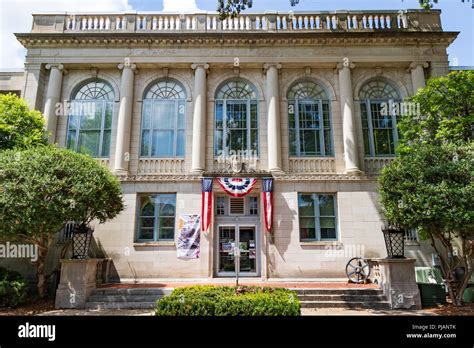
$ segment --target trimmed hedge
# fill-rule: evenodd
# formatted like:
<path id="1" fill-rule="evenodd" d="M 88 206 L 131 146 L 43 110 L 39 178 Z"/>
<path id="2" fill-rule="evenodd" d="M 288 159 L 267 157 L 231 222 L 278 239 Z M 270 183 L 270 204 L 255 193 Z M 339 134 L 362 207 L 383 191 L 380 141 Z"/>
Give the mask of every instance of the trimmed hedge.
<path id="1" fill-rule="evenodd" d="M 194 286 L 190 287 L 177 288 L 170 295 L 158 300 L 155 315 L 160 316 L 299 316 L 301 312 L 300 309 L 300 303 L 295 292 L 285 289 L 280 289 L 260 287 L 240 287 L 218 286 Z"/>
<path id="2" fill-rule="evenodd" d="M 10 271 L 0 267 L 0 307 L 15 307 L 25 302 L 28 292 L 28 283 L 19 273 L 14 271 Z"/>

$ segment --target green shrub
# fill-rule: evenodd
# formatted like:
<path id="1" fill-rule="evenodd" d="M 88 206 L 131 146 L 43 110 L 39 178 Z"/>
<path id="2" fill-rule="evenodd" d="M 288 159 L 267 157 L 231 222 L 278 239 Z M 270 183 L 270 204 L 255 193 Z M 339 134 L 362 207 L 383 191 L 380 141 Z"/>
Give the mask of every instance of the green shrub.
<path id="1" fill-rule="evenodd" d="M 0 267 L 0 307 L 15 307 L 23 303 L 26 299 L 28 291 L 28 284 L 26 280 L 18 273 L 14 271 L 9 271 L 5 269 Z"/>
<path id="2" fill-rule="evenodd" d="M 260 287 L 232 287 L 220 286 L 216 287 L 212 286 L 194 286 L 190 287 L 177 288 L 170 295 L 158 300 L 155 314 L 158 316 L 296 316 L 300 315 L 300 304 L 296 294 L 292 291 L 285 289 L 280 289 Z"/>

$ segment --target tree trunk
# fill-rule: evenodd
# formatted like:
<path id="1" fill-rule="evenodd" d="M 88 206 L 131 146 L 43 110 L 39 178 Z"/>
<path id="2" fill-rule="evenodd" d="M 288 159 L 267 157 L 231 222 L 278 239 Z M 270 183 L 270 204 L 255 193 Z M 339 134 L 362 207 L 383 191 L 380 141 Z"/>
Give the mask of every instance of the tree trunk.
<path id="1" fill-rule="evenodd" d="M 45 255 L 42 250 L 39 250 L 39 252 L 38 259 L 36 263 L 37 279 L 37 283 L 38 297 L 41 298 L 45 298 L 47 295 L 46 282 L 46 278 L 44 273 L 45 259 Z"/>

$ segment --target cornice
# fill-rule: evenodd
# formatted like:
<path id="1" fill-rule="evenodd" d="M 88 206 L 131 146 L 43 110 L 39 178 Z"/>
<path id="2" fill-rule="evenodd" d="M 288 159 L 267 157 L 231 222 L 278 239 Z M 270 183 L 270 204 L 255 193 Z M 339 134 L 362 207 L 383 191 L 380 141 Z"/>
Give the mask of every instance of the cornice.
<path id="1" fill-rule="evenodd" d="M 15 34 L 20 43 L 26 48 L 41 47 L 65 47 L 69 48 L 86 47 L 134 47 L 181 46 L 186 47 L 199 46 L 246 46 L 250 45 L 261 46 L 282 46 L 347 45 L 362 46 L 369 44 L 391 45 L 395 44 L 412 45 L 450 45 L 459 33 L 455 32 L 366 32 L 350 33 L 337 31 L 328 33 L 310 33 L 306 32 L 280 33 L 211 33 L 120 33 L 27 33 Z"/>

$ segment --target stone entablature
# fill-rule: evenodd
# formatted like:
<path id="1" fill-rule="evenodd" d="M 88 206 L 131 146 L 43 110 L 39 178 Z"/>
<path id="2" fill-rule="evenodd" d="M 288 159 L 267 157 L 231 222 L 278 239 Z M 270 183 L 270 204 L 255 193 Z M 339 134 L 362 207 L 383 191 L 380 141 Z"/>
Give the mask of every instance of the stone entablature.
<path id="1" fill-rule="evenodd" d="M 423 10 L 377 11 L 343 11 L 279 12 L 251 13 L 241 14 L 238 18 L 221 20 L 216 12 L 186 13 L 164 13 L 142 12 L 106 13 L 87 14 L 83 13 L 70 13 L 34 14 L 32 33 L 103 32 L 120 32 L 124 33 L 145 32 L 158 32 L 162 33 L 177 32 L 197 32 L 201 33 L 246 31 L 247 32 L 292 32 L 296 31 L 319 32 L 362 32 L 385 31 L 442 31 L 440 17 L 440 11 L 436 10 L 427 11 Z"/>

